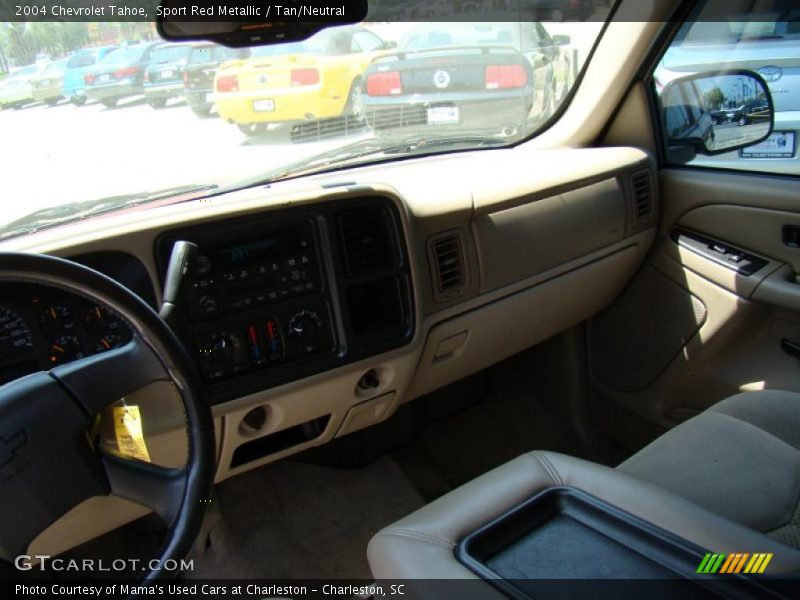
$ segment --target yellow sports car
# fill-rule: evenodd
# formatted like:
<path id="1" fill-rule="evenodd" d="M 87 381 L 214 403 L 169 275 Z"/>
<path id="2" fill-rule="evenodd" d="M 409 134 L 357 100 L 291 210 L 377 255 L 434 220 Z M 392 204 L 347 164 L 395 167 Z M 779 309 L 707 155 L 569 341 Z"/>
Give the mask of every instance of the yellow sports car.
<path id="1" fill-rule="evenodd" d="M 251 136 L 264 135 L 270 123 L 296 123 L 311 120 L 350 115 L 360 118 L 362 114 L 361 99 L 361 76 L 367 66 L 374 59 L 395 46 L 393 42 L 386 42 L 372 32 L 360 27 L 344 27 L 325 30 L 305 41 L 286 46 L 266 46 L 255 48 L 248 59 L 226 62 L 218 68 L 215 79 L 214 98 L 219 114 L 229 122 L 237 124 L 244 133 Z"/>

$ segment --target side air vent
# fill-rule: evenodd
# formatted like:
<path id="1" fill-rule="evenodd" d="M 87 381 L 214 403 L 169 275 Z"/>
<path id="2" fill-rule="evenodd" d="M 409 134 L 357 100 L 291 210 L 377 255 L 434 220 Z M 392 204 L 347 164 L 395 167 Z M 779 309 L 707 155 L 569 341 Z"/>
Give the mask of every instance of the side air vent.
<path id="1" fill-rule="evenodd" d="M 466 292 L 468 288 L 468 273 L 465 258 L 463 237 L 460 232 L 449 232 L 434 237 L 429 240 L 428 249 L 434 288 L 434 295 L 437 302 L 447 301 Z"/>
<path id="2" fill-rule="evenodd" d="M 631 176 L 631 189 L 633 216 L 633 228 L 639 228 L 649 223 L 653 215 L 654 207 L 652 183 L 652 176 L 650 170 L 644 170 L 636 173 Z"/>
<path id="3" fill-rule="evenodd" d="M 390 214 L 384 207 L 361 207 L 340 212 L 338 217 L 342 247 L 348 276 L 353 277 L 371 274 L 397 265 L 397 259 L 393 239 Z"/>

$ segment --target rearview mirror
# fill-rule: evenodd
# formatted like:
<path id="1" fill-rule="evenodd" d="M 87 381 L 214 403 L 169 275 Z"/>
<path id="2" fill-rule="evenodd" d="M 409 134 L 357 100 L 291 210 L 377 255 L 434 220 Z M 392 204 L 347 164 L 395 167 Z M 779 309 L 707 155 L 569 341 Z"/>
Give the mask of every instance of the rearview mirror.
<path id="1" fill-rule="evenodd" d="M 188 4 L 183 0 L 160 0 L 156 17 L 158 33 L 165 39 L 179 42 L 197 40 L 211 41 L 231 47 L 239 47 L 259 45 L 269 45 L 302 41 L 328 27 L 357 23 L 365 19 L 367 12 L 367 0 L 338 0 L 335 4 L 331 2 L 322 2 L 315 5 L 290 2 L 272 5 L 268 4 L 232 2 L 226 3 Z"/>
<path id="2" fill-rule="evenodd" d="M 563 46 L 571 44 L 571 37 L 568 35 L 553 35 L 551 39 L 553 46 Z"/>
<path id="3" fill-rule="evenodd" d="M 732 151 L 756 144 L 768 138 L 772 131 L 774 120 L 774 106 L 767 83 L 755 72 L 743 70 L 733 70 L 714 73 L 695 74 L 671 81 L 663 89 L 660 100 L 665 133 L 670 148 L 690 146 L 697 154 L 714 155 Z"/>

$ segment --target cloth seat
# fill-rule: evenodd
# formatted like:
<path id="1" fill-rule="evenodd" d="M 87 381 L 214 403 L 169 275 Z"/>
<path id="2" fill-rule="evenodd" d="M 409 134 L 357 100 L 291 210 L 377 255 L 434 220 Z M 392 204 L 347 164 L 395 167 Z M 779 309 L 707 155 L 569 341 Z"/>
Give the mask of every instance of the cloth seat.
<path id="1" fill-rule="evenodd" d="M 800 394 L 776 390 L 736 394 L 673 429 L 618 466 L 619 470 L 673 492 L 715 513 L 760 532 L 787 545 L 800 547 Z"/>
<path id="2" fill-rule="evenodd" d="M 791 530 L 800 487 L 800 394 L 771 391 L 735 395 L 662 436 L 615 469 L 556 453 L 535 451 L 521 456 L 465 484 L 377 533 L 369 543 L 368 557 L 373 575 L 379 579 L 477 579 L 476 575 L 455 559 L 454 549 L 462 538 L 544 489 L 555 486 L 575 487 L 712 552 L 773 552 L 770 574 L 800 573 L 800 551 L 792 547 L 793 536 L 785 534 Z"/>

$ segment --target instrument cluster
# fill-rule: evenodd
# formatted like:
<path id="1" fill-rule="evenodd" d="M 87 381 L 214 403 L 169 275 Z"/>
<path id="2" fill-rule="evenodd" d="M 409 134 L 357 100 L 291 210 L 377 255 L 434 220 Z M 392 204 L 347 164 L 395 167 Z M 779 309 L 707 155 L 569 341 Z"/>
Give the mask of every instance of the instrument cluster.
<path id="1" fill-rule="evenodd" d="M 132 335 L 130 327 L 118 316 L 105 308 L 73 295 L 30 286 L 31 290 L 8 297 L 0 297 L 0 385 L 32 372 L 49 369 L 90 355 L 105 352 L 129 342 Z"/>

